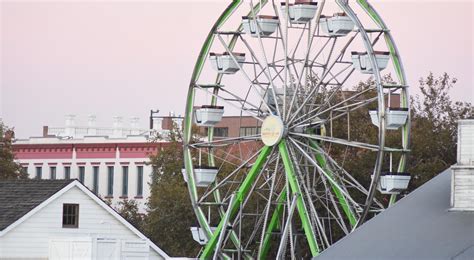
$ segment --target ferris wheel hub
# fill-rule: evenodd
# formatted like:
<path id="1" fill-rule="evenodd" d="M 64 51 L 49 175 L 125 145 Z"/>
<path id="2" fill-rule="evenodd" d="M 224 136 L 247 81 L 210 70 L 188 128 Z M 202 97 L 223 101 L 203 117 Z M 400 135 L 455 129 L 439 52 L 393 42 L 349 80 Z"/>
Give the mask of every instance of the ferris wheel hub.
<path id="1" fill-rule="evenodd" d="M 283 123 L 283 122 L 280 117 L 273 115 L 269 115 L 271 116 L 266 117 L 263 122 L 261 128 L 261 139 L 265 145 L 270 146 L 272 146 L 278 144 L 282 138 L 287 133 L 286 128 Z"/>

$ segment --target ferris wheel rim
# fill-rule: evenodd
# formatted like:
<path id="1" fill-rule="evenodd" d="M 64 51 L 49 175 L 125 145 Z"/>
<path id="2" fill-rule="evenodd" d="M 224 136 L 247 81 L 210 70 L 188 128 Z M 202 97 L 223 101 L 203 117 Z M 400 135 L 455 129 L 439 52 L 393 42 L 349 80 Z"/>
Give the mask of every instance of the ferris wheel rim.
<path id="1" fill-rule="evenodd" d="M 189 124 L 190 120 L 187 120 L 188 126 L 185 122 L 185 139 L 184 143 L 185 167 L 188 174 L 193 171 L 193 165 L 189 163 L 191 158 L 189 149 L 192 148 L 192 144 L 190 142 L 190 129 L 191 125 Z M 373 52 L 371 58 L 372 66 L 377 69 L 375 74 L 378 74 L 378 80 L 376 80 L 377 87 L 382 88 L 382 84 L 379 73 L 377 67 L 377 63 L 374 61 Z M 189 97 L 194 95 L 195 87 L 197 83 L 192 78 L 190 86 L 190 91 L 188 91 L 188 100 L 189 102 Z M 192 200 L 193 204 L 193 209 L 194 207 L 197 214 L 201 215 L 205 215 L 202 211 L 196 203 L 197 202 Z M 210 227 L 204 219 L 205 224 L 203 226 L 199 220 L 200 225 L 206 230 L 208 235 L 212 233 Z M 191 198 L 195 195 L 196 199 L 198 197 L 196 187 L 188 189 L 191 195 Z M 384 104 L 384 98 L 379 98 L 379 102 L 381 99 L 382 106 L 383 108 L 378 111 L 382 111 L 378 116 L 383 118 Z M 385 125 L 383 120 L 381 120 L 381 125 L 378 130 L 383 133 L 385 132 Z M 382 153 L 379 157 L 383 156 L 385 148 L 384 144 L 379 146 L 379 154 Z M 375 187 L 373 184 L 377 181 L 377 177 L 372 180 L 371 189 L 375 191 Z M 190 105 L 192 110 L 192 103 L 187 102 L 187 106 L 186 111 L 190 111 L 189 103 Z M 193 186 L 193 180 L 188 181 L 188 187 Z M 218 27 L 217 25 L 213 27 L 214 32 L 211 31 L 211 33 L 215 33 Z M 238 5 L 240 5 L 241 1 L 235 1 L 230 5 L 234 5 L 236 9 L 235 3 L 239 2 Z M 212 141 L 212 133 L 209 133 L 208 139 Z M 343 5 L 345 1 L 338 0 L 337 2 Z M 186 118 L 189 118 L 189 113 L 187 113 Z M 290 136 L 288 140 L 292 141 Z M 295 133 L 289 132 L 290 135 Z M 242 109 L 241 112 L 245 112 Z M 384 135 L 382 133 L 382 138 Z M 380 173 L 380 169 L 378 172 Z M 230 51 L 229 49 L 226 50 Z M 380 108 L 380 101 L 379 106 Z M 275 93 L 272 94 L 275 95 Z"/>

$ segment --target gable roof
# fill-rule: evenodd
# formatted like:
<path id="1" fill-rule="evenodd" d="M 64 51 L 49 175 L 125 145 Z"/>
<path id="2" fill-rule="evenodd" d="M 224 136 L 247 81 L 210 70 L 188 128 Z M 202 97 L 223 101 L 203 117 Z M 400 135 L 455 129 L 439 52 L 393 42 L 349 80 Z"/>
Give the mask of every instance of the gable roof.
<path id="1" fill-rule="evenodd" d="M 342 239 L 321 253 L 316 259 L 424 259 L 474 259 L 474 214 L 470 212 L 450 212 L 451 170 L 448 169 L 414 191 L 391 207 L 370 220 L 352 233 Z"/>
<path id="2" fill-rule="evenodd" d="M 4 180 L 0 181 L 0 232 L 16 221 L 27 213 L 73 181 L 74 180 L 46 180 L 29 179 L 25 180 Z"/>
<path id="3" fill-rule="evenodd" d="M 165 259 L 170 259 L 170 257 L 147 237 L 125 219 L 116 211 L 90 190 L 79 181 L 76 178 L 71 180 L 30 180 L 16 181 L 16 183 L 11 183 L 7 185 L 10 190 L 20 189 L 30 194 L 30 195 L 23 195 L 26 200 L 31 194 L 35 194 L 35 191 L 29 191 L 26 189 L 19 188 L 20 185 L 25 185 L 24 187 L 34 188 L 27 182 L 36 181 L 48 187 L 49 185 L 56 186 L 57 189 L 53 192 L 54 188 L 50 188 L 49 192 L 43 192 L 50 194 L 47 196 L 42 194 L 43 201 L 35 200 L 37 204 L 18 217 L 12 222 L 0 230 L 0 237 L 1 237 L 16 227 L 40 210 L 69 190 L 75 187 L 80 189 L 100 206 L 140 238 L 146 241 L 151 248 Z M 39 183 L 34 186 L 37 190 L 45 189 L 43 185 L 38 187 Z M 12 207 L 6 207 L 5 210 L 12 210 Z M 0 210 L 1 216 L 6 212 Z M 9 205 L 12 205 L 12 203 L 5 202 Z M 0 197 L 0 201 L 2 201 L 3 197 Z M 53 184 L 46 184 L 50 182 Z M 59 184 L 63 182 L 62 186 Z M 22 194 L 22 191 L 18 192 Z M 0 185 L 0 189 L 2 189 Z"/>

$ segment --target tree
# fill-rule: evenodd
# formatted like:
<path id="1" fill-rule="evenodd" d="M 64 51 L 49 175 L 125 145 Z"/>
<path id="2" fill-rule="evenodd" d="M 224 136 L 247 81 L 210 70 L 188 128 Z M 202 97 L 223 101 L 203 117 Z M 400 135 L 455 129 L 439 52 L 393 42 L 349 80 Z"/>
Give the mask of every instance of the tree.
<path id="1" fill-rule="evenodd" d="M 23 170 L 19 164 L 14 161 L 15 157 L 12 147 L 12 139 L 14 138 L 14 134 L 13 129 L 8 127 L 4 125 L 2 121 L 0 121 L 0 180 L 13 179 L 24 179 L 28 178 L 27 172 Z"/>
<path id="2" fill-rule="evenodd" d="M 452 78 L 446 73 L 436 78 L 431 72 L 426 78 L 421 78 L 419 82 L 422 95 L 411 99 L 412 114 L 411 151 L 408 169 L 413 177 L 411 183 L 411 189 L 416 188 L 456 162 L 457 132 L 457 122 L 459 119 L 474 118 L 474 113 L 473 106 L 467 102 L 454 102 L 449 95 L 449 90 L 453 88 L 457 82 L 457 78 Z"/>
<path id="3" fill-rule="evenodd" d="M 118 202 L 117 209 L 118 213 L 130 223 L 135 227 L 141 231 L 143 231 L 144 222 L 145 218 L 144 214 L 140 214 L 138 208 L 138 203 L 134 200 L 126 200 L 128 199 Z"/>
<path id="4" fill-rule="evenodd" d="M 174 128 L 169 134 L 166 139 L 169 141 L 157 155 L 151 156 L 150 160 L 153 167 L 153 177 L 150 185 L 151 193 L 148 203 L 148 209 L 145 227 L 145 231 L 149 238 L 156 243 L 168 253 L 174 256 L 194 256 L 198 254 L 200 247 L 198 243 L 193 240 L 190 227 L 197 225 L 194 213 L 190 202 L 188 190 L 181 173 L 183 162 L 182 135 L 180 129 Z M 197 134 L 197 128 L 192 131 Z"/>

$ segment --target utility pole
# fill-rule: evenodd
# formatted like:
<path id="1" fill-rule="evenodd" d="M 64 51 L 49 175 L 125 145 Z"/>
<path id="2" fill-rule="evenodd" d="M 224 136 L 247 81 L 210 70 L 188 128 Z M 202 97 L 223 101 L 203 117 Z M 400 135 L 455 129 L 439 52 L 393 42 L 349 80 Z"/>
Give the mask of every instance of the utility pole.
<path id="1" fill-rule="evenodd" d="M 159 109 L 153 110 L 152 108 L 150 111 L 150 115 L 149 119 L 150 123 L 149 128 L 152 129 L 153 129 L 153 124 L 154 118 L 158 118 L 159 117 L 154 115 L 159 113 Z"/>

